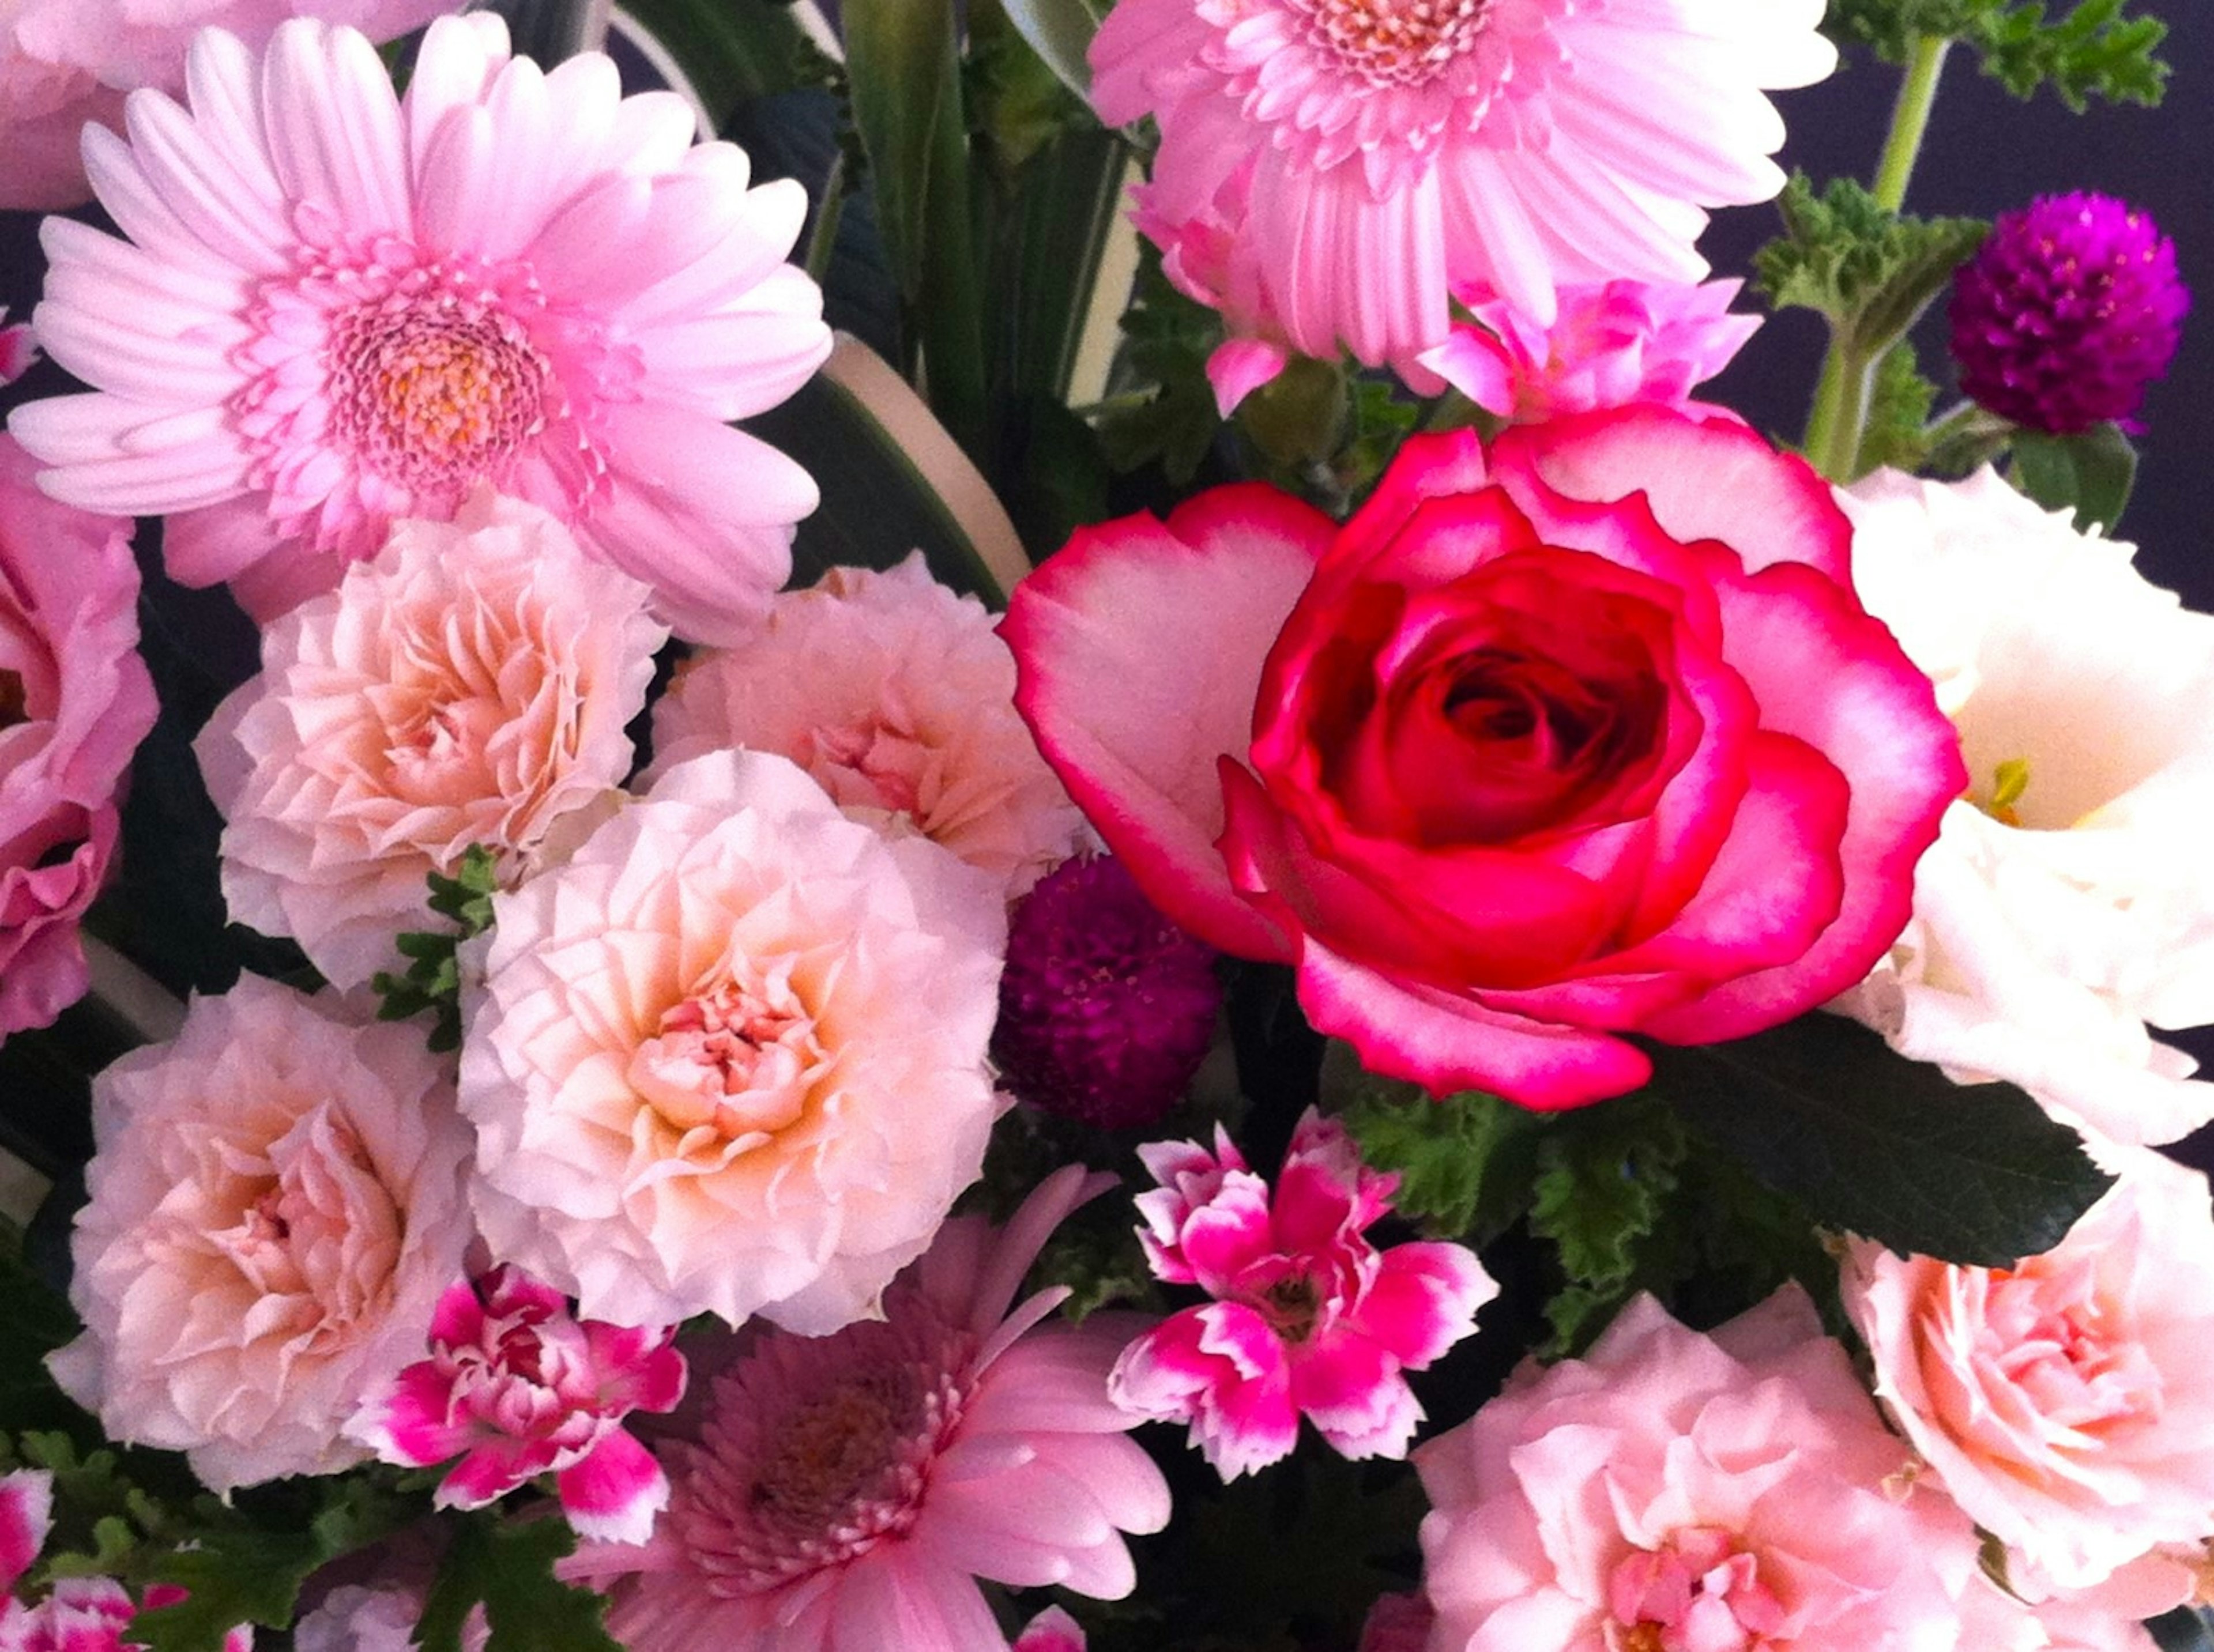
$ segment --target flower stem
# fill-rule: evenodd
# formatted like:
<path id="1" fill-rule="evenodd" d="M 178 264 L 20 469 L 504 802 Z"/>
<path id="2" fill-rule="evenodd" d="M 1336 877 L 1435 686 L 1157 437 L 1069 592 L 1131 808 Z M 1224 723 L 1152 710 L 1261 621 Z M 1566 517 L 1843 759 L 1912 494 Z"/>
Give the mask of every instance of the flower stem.
<path id="1" fill-rule="evenodd" d="M 1892 212 L 1900 210 L 1928 127 L 1945 58 L 1953 41 L 1946 36 L 1923 36 L 1916 40 L 1896 102 L 1872 192 L 1878 203 Z"/>
<path id="2" fill-rule="evenodd" d="M 1834 324 L 1802 445 L 1807 458 L 1824 475 L 1835 482 L 1850 480 L 1860 451 L 1875 361 L 1862 359 L 1845 327 Z M 1900 210 L 1928 127 L 1950 38 L 1924 35 L 1916 40 L 1893 109 L 1871 193 L 1879 204 L 1893 212 Z"/>

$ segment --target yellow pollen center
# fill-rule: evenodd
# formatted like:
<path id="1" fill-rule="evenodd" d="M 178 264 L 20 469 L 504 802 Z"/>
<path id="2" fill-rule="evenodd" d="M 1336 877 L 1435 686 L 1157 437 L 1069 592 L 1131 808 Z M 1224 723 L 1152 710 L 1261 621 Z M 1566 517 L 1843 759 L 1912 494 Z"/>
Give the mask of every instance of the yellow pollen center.
<path id="1" fill-rule="evenodd" d="M 1294 0 L 1312 19 L 1312 39 L 1337 58 L 1343 67 L 1374 85 L 1420 85 L 1428 82 L 1472 46 L 1482 29 L 1492 0 Z"/>

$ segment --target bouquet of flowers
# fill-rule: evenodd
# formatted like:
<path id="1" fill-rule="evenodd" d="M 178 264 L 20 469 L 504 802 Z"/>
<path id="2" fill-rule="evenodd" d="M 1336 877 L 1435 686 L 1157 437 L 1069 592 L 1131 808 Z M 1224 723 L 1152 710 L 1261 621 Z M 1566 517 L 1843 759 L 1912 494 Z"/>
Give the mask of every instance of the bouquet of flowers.
<path id="1" fill-rule="evenodd" d="M 2205 1179 L 2160 1151 L 2214 1118 L 2214 1090 L 2155 1032 L 2214 1021 L 2214 625 L 2144 578 L 2117 538 L 2144 390 L 2167 369 L 2187 306 L 2172 246 L 2144 211 L 2093 192 L 2036 198 L 1987 222 L 1904 210 L 1948 53 L 2070 102 L 2158 98 L 2162 23 L 2111 0 L 749 0 L 16 1 L 0 7 L 0 200 L 44 219 L 36 310 L 0 338 L 11 402 L 0 481 L 0 1652 L 2108 1652 L 2214 1648 L 2214 1214 Z M 1762 323 L 1695 249 L 1710 210 L 1776 201 L 1783 223 L 1749 270 L 1760 305 L 1820 314 L 1829 345 L 1804 429 L 1769 433 L 1699 393 Z M 1784 176 L 1773 92 L 1820 81 L 1846 52 L 1899 73 L 1892 131 L 1871 184 Z"/>

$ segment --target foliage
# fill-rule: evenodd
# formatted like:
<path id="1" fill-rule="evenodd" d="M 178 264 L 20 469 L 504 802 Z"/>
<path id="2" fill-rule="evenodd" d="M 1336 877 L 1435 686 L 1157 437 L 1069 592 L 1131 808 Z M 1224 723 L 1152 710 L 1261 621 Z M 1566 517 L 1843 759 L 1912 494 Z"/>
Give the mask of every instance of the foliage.
<path id="1" fill-rule="evenodd" d="M 1208 454 L 1222 424 L 1205 370 L 1208 357 L 1223 337 L 1219 316 L 1176 290 L 1165 275 L 1159 253 L 1148 245 L 1143 251 L 1131 302 L 1122 316 L 1123 348 L 1110 398 L 1096 411 L 1096 426 L 1110 463 L 1116 472 L 1129 472 L 1158 461 L 1170 482 L 1180 487 L 1190 482 Z"/>
<path id="2" fill-rule="evenodd" d="M 462 1630 L 472 1607 L 482 1601 L 491 1632 L 486 1652 L 622 1652 L 602 1624 L 607 1600 L 589 1588 L 564 1582 L 554 1575 L 554 1564 L 574 1551 L 576 1539 L 566 1521 L 554 1517 L 505 1522 L 481 1512 L 453 1521 L 453 1539 L 425 1606 L 417 1637 L 422 1652 L 460 1652 Z"/>
<path id="3" fill-rule="evenodd" d="M 1936 386 L 1921 372 L 1912 343 L 1903 338 L 1883 355 L 1874 375 L 1868 415 L 1855 471 L 1862 474 L 1884 466 L 1917 472 L 1930 456 L 1930 444 L 1927 426 L 1936 396 Z"/>
<path id="4" fill-rule="evenodd" d="M 1824 316 L 1847 349 L 1866 363 L 1873 363 L 1898 342 L 1989 232 L 1987 222 L 1965 217 L 1923 218 L 1888 211 L 1867 189 L 1850 180 L 1834 180 L 1819 195 L 1804 173 L 1794 173 L 1777 200 L 1786 233 L 1759 250 L 1755 259 L 1758 285 L 1773 307 L 1808 308 Z"/>
<path id="5" fill-rule="evenodd" d="M 1954 1085 L 1938 1068 L 1898 1055 L 1875 1033 L 1841 1017 L 1813 1014 L 1747 1039 L 1693 1049 L 1647 1044 L 1654 1063 L 1653 1086 L 1708 1143 L 1738 1159 L 1759 1181 L 1801 1203 L 1817 1222 L 1879 1241 L 1894 1250 L 1973 1266 L 2007 1267 L 2053 1247 L 2113 1182 L 2086 1155 L 2075 1131 L 2051 1119 L 2029 1096 L 2010 1084 Z"/>
<path id="6" fill-rule="evenodd" d="M 2056 15 L 2052 0 L 1831 0 L 1823 27 L 1839 44 L 1867 44 L 1890 62 L 1905 63 L 1920 38 L 1961 40 L 1979 54 L 1985 71 L 2023 99 L 2048 85 L 2071 110 L 2082 113 L 2091 98 L 2156 107 L 2163 94 L 2170 66 L 2156 54 L 2168 32 L 2165 21 L 2144 14 L 2129 15 L 2129 0 L 2077 0 Z"/>
<path id="7" fill-rule="evenodd" d="M 2024 430 L 2013 437 L 2011 480 L 2029 497 L 2051 510 L 2073 509 L 2075 526 L 2083 532 L 2110 531 L 2125 508 L 2134 485 L 2138 454 L 2127 437 L 2113 424 L 2101 424 L 2074 436 L 2052 436 Z"/>
<path id="8" fill-rule="evenodd" d="M 1432 1237 L 1462 1240 L 1480 1247 L 1503 1232 L 1527 1208 L 1538 1154 L 1539 1116 L 1492 1095 L 1471 1091 L 1433 1100 L 1420 1087 L 1361 1072 L 1349 1046 L 1334 1043 L 1325 1062 L 1324 1084 L 1368 1164 L 1398 1174 L 1396 1209 Z"/>
<path id="9" fill-rule="evenodd" d="M 427 877 L 430 911 L 456 926 L 444 930 L 401 932 L 394 941 L 399 952 L 412 961 L 403 974 L 379 972 L 371 984 L 379 998 L 378 1018 L 386 1021 L 404 1020 L 427 1010 L 434 1016 L 428 1048 L 441 1054 L 458 1048 L 461 1041 L 459 945 L 490 930 L 492 921 L 492 897 L 499 888 L 496 852 L 479 844 L 468 848 L 451 878 L 433 871 Z"/>

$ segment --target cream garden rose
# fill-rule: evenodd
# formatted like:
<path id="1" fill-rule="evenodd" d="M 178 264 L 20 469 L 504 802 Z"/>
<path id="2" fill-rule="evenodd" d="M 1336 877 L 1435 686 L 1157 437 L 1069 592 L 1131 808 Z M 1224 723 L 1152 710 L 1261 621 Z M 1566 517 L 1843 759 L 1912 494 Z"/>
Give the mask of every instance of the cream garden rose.
<path id="1" fill-rule="evenodd" d="M 401 521 L 376 561 L 352 565 L 340 586 L 275 621 L 263 635 L 263 671 L 221 705 L 196 744 L 209 790 L 224 815 L 222 881 L 233 917 L 267 934 L 293 936 L 327 979 L 350 988 L 399 965 L 394 935 L 422 927 L 427 874 L 450 873 L 473 843 L 508 852 L 511 878 L 527 866 L 550 828 L 622 781 L 633 759 L 625 725 L 640 711 L 665 630 L 646 616 L 647 588 L 583 552 L 563 526 L 537 508 L 480 492 L 452 522 Z"/>
<path id="2" fill-rule="evenodd" d="M 99 1417 L 112 1439 L 187 1451 L 196 1475 L 217 1491 L 288 1475 L 331 1473 L 369 1454 L 340 1434 L 364 1393 L 418 1356 L 432 1308 L 459 1271 L 472 1233 L 460 1182 L 468 1149 L 447 1080 L 416 1027 L 376 1024 L 337 1003 L 248 975 L 223 997 L 193 1000 L 174 1041 L 132 1052 L 107 1068 L 93 1085 L 96 1153 L 87 1172 L 90 1201 L 76 1222 L 71 1300 L 87 1328 L 49 1362 L 59 1386 Z"/>
<path id="3" fill-rule="evenodd" d="M 1015 662 L 983 606 L 936 582 L 919 552 L 888 570 L 835 568 L 812 589 L 779 595 L 758 637 L 694 659 L 655 709 L 656 771 L 712 750 L 741 747 L 778 753 L 802 766 L 852 817 L 890 832 L 919 832 L 995 876 L 1014 897 L 1073 852 L 1083 820 L 1014 710 Z"/>
<path id="4" fill-rule="evenodd" d="M 2214 1021 L 2214 859 L 2205 849 L 2214 790 L 2214 619 L 2190 613 L 2135 571 L 2131 546 L 2076 533 L 2066 514 L 2047 514 L 1988 471 L 1954 485 L 1881 472 L 1838 497 L 1855 522 L 1856 582 L 1870 611 L 1889 624 L 1960 730 L 1974 789 L 1950 809 L 1917 874 L 1913 920 L 1874 975 L 1833 1005 L 1879 1029 L 1899 1052 L 1966 1079 L 2000 1078 L 2021 1085 L 2069 1122 L 2123 1143 L 2168 1143 L 2214 1118 L 2214 1085 L 2189 1080 L 2193 1061 L 2147 1032 Z"/>
<path id="5" fill-rule="evenodd" d="M 2107 1149 L 2119 1180 L 2053 1250 L 2005 1271 L 1957 1266 L 1855 1241 L 1843 1271 L 1844 1304 L 1874 1357 L 1878 1395 L 1948 1494 L 1984 1528 L 2017 1551 L 2034 1595 L 2105 1584 L 2133 1563 L 2168 1570 L 2156 1547 L 2214 1538 L 2214 1223 L 2206 1179 L 2148 1149 Z M 2156 1576 L 2137 1580 L 2140 1590 L 2162 1587 Z"/>
<path id="6" fill-rule="evenodd" d="M 869 1313 L 893 1274 L 924 1251 L 957 1192 L 977 1175 L 998 1102 L 985 1060 L 1005 936 L 1004 903 L 994 881 L 922 837 L 888 842 L 853 820 L 790 761 L 768 753 L 720 752 L 676 766 L 585 840 L 568 862 L 495 899 L 496 930 L 475 959 L 460 1076 L 462 1107 L 479 1131 L 473 1200 L 494 1254 L 581 1298 L 582 1318 L 657 1326 L 711 1312 L 734 1324 L 756 1314 L 803 1334 L 824 1334 Z"/>

